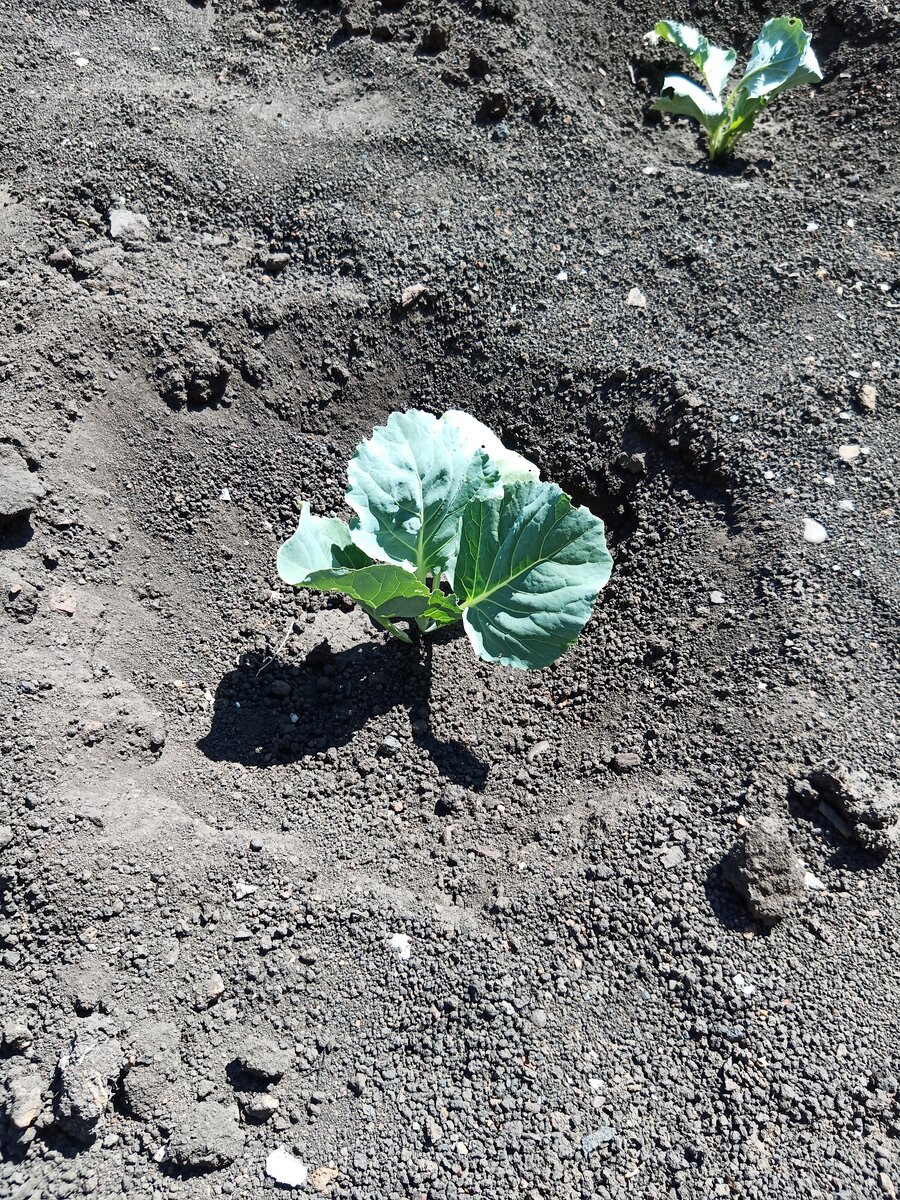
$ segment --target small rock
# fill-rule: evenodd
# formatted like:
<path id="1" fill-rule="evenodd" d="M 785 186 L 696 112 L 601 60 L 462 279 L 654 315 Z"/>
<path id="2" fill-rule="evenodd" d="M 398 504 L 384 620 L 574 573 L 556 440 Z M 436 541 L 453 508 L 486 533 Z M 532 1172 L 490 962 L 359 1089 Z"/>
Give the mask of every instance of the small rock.
<path id="1" fill-rule="evenodd" d="M 402 745 L 400 741 L 392 735 L 387 735 L 380 744 L 377 751 L 378 755 L 384 757 L 394 757 L 401 751 Z"/>
<path id="2" fill-rule="evenodd" d="M 647 298 L 640 288 L 635 286 L 630 289 L 626 299 L 626 305 L 640 309 L 646 309 L 647 305 Z"/>
<path id="3" fill-rule="evenodd" d="M 444 1131 L 438 1122 L 433 1118 L 429 1116 L 425 1122 L 425 1132 L 427 1145 L 436 1146 L 442 1139 L 444 1135 Z"/>
<path id="4" fill-rule="evenodd" d="M 63 587 L 64 588 L 55 589 L 51 594 L 49 605 L 52 611 L 57 611 L 69 616 L 73 616 L 77 607 L 77 598 L 69 588 Z"/>
<path id="5" fill-rule="evenodd" d="M 533 762 L 542 755 L 546 753 L 550 748 L 550 743 L 545 740 L 540 740 L 530 747 L 526 752 L 525 758 L 529 763 Z"/>
<path id="6" fill-rule="evenodd" d="M 108 215 L 108 221 L 110 237 L 127 245 L 142 245 L 151 239 L 151 230 L 148 218 L 143 214 L 123 208 L 111 208 Z"/>
<path id="7" fill-rule="evenodd" d="M 409 960 L 411 956 L 410 940 L 408 936 L 401 933 L 391 935 L 389 942 L 389 947 L 399 961 L 404 962 Z"/>
<path id="8" fill-rule="evenodd" d="M 850 464 L 856 461 L 859 457 L 861 453 L 861 447 L 857 444 L 842 444 L 838 450 L 838 455 L 843 462 Z"/>
<path id="9" fill-rule="evenodd" d="M 28 516 L 37 504 L 45 495 L 45 489 L 36 475 L 30 471 L 27 463 L 13 446 L 6 443 L 0 443 L 0 525 Z"/>
<path id="10" fill-rule="evenodd" d="M 212 1007 L 221 997 L 225 991 L 225 984 L 221 975 L 217 972 L 213 972 L 202 984 L 198 993 L 198 1007 L 207 1008 Z"/>
<path id="11" fill-rule="evenodd" d="M 43 1081 L 31 1066 L 15 1066 L 7 1073 L 4 1085 L 0 1087 L 3 1108 L 11 1125 L 20 1132 L 30 1128 L 38 1118 L 42 1107 Z"/>
<path id="12" fill-rule="evenodd" d="M 57 270 L 71 272 L 75 264 L 75 258 L 71 251 L 66 247 L 62 247 L 51 253 L 48 259 L 48 263 Z"/>
<path id="13" fill-rule="evenodd" d="M 268 1155 L 265 1162 L 265 1171 L 268 1176 L 284 1186 L 289 1187 L 301 1187 L 307 1182 L 308 1174 L 308 1167 L 284 1147 L 279 1147 Z"/>
<path id="14" fill-rule="evenodd" d="M 711 604 L 718 605 L 724 605 L 726 602 L 726 597 L 720 590 L 714 590 L 709 593 L 709 600 Z"/>
<path id="15" fill-rule="evenodd" d="M 546 1011 L 542 1009 L 535 1009 L 530 1013 L 530 1018 L 535 1027 L 542 1029 L 546 1027 L 548 1021 L 548 1017 Z"/>
<path id="16" fill-rule="evenodd" d="M 108 1033 L 102 1022 L 90 1018 L 81 1030 L 74 1034 L 67 1048 L 60 1057 L 57 1072 L 56 1118 L 59 1125 L 77 1141 L 91 1142 L 102 1122 L 111 1099 L 112 1087 L 117 1084 L 125 1060 L 122 1048 L 117 1039 Z"/>
<path id="17" fill-rule="evenodd" d="M 428 291 L 427 286 L 421 283 L 408 285 L 403 291 L 401 295 L 401 306 L 405 308 L 409 307 L 426 296 Z"/>
<path id="18" fill-rule="evenodd" d="M 615 754 L 611 761 L 612 769 L 619 774 L 623 774 L 640 766 L 642 762 L 640 755 L 633 753 L 626 752 Z"/>
<path id="19" fill-rule="evenodd" d="M 6 849 L 12 842 L 14 837 L 12 829 L 10 825 L 5 824 L 0 826 L 0 850 Z"/>
<path id="20" fill-rule="evenodd" d="M 250 1075 L 266 1083 L 274 1083 L 281 1079 L 291 1064 L 291 1055 L 271 1040 L 260 1037 L 254 1037 L 249 1039 L 237 1056 L 236 1060 L 241 1069 Z"/>
<path id="21" fill-rule="evenodd" d="M 885 855 L 895 851 L 900 843 L 900 788 L 888 780 L 879 784 L 867 771 L 852 771 L 842 767 L 832 769 L 820 769 L 809 774 L 808 781 L 819 797 L 821 811 L 840 829 L 871 853 Z M 836 820 L 832 819 L 828 810 L 835 813 Z"/>
<path id="22" fill-rule="evenodd" d="M 15 1054 L 22 1054 L 32 1046 L 34 1039 L 33 1035 L 27 1026 L 21 1021 L 10 1021 L 3 1028 L 3 1043 L 8 1052 Z"/>
<path id="23" fill-rule="evenodd" d="M 583 1152 L 588 1155 L 594 1152 L 602 1146 L 607 1145 L 615 1139 L 618 1135 L 617 1130 L 609 1126 L 601 1126 L 597 1129 L 589 1132 L 583 1136 L 581 1144 Z"/>
<path id="24" fill-rule="evenodd" d="M 825 542 L 829 536 L 825 527 L 815 520 L 810 518 L 805 518 L 803 524 L 803 537 L 806 542 L 817 545 Z"/>
<path id="25" fill-rule="evenodd" d="M 662 865 L 667 869 L 672 869 L 682 864 L 685 860 L 685 855 L 683 850 L 679 846 L 674 846 L 665 851 L 661 857 Z"/>
<path id="26" fill-rule="evenodd" d="M 785 823 L 776 817 L 768 816 L 761 818 L 749 827 L 724 861 L 725 875 L 744 899 L 752 916 L 771 926 L 791 913 L 805 894 L 804 870 L 791 845 Z"/>
<path id="27" fill-rule="evenodd" d="M 858 402 L 863 409 L 870 412 L 875 412 L 877 404 L 877 391 L 874 385 L 870 383 L 865 383 L 860 388 L 858 395 Z"/>
<path id="28" fill-rule="evenodd" d="M 277 1111 L 279 1107 L 279 1101 L 277 1097 L 265 1092 L 250 1092 L 241 1094 L 238 1099 L 244 1119 L 255 1124 L 260 1124 L 270 1119 Z"/>
<path id="29" fill-rule="evenodd" d="M 245 1136 L 233 1112 L 213 1101 L 203 1101 L 178 1113 L 172 1121 L 173 1126 L 166 1156 L 174 1165 L 203 1171 L 221 1169 L 234 1161 L 243 1151 Z"/>
<path id="30" fill-rule="evenodd" d="M 313 1188 L 321 1194 L 326 1194 L 331 1185 L 338 1179 L 339 1172 L 336 1168 L 323 1166 L 316 1169 L 309 1175 L 309 1182 Z"/>
<path id="31" fill-rule="evenodd" d="M 291 692 L 291 687 L 288 681 L 279 678 L 275 678 L 270 682 L 269 689 L 270 695 L 274 698 L 283 699 L 289 697 Z"/>

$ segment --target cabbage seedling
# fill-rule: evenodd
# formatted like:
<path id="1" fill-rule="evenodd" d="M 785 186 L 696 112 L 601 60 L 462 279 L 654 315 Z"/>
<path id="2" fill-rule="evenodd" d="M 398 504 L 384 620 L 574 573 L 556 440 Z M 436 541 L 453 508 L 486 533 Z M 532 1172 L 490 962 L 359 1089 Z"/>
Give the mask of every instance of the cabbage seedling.
<path id="1" fill-rule="evenodd" d="M 736 61 L 736 51 L 713 45 L 694 28 L 677 22 L 659 21 L 646 38 L 657 41 L 662 39 L 675 45 L 687 55 L 703 77 L 707 89 L 683 75 L 666 75 L 663 84 L 663 93 L 652 106 L 657 110 L 691 117 L 700 123 L 707 132 L 709 159 L 714 160 L 731 155 L 737 140 L 751 129 L 759 113 L 781 92 L 801 85 L 821 82 L 823 77 L 811 44 L 811 38 L 798 18 L 780 17 L 765 22 L 753 46 L 746 70 L 736 86 L 725 95 L 725 85 Z"/>
<path id="2" fill-rule="evenodd" d="M 425 634 L 460 619 L 478 655 L 486 661 L 532 670 L 550 665 L 578 638 L 612 569 L 603 522 L 584 507 L 576 507 L 558 485 L 540 480 L 538 467 L 506 447 L 488 428 L 464 412 L 450 410 L 439 419 L 423 411 L 396 412 L 359 445 L 348 467 L 347 503 L 355 514 L 350 522 L 312 515 L 309 504 L 303 503 L 297 530 L 278 550 L 277 567 L 282 580 L 295 586 L 342 593 L 356 601 L 374 620 L 403 641 L 410 639 L 396 622 L 412 619 Z"/>

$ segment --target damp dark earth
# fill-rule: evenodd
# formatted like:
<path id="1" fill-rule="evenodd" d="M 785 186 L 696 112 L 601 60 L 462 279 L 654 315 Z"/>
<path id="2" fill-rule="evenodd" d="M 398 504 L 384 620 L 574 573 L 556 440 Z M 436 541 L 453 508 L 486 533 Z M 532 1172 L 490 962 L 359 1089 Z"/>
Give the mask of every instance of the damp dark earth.
<path id="1" fill-rule="evenodd" d="M 24 1200 L 316 1195 L 342 1200 L 509 1200 L 895 1197 L 900 1188 L 898 610 L 898 397 L 900 393 L 900 14 L 879 0 L 801 3 L 824 80 L 780 96 L 728 161 L 710 165 L 696 125 L 650 107 L 680 55 L 643 39 L 658 18 L 688 19 L 744 61 L 761 23 L 782 11 L 729 0 L 666 11 L 639 0 L 346 0 L 0 0 L 0 1196 Z M 280 583 L 274 557 L 308 499 L 316 514 L 343 516 L 346 461 L 393 410 L 470 412 L 604 522 L 615 567 L 578 642 L 548 669 L 527 672 L 480 662 L 458 626 L 402 645 L 347 601 Z"/>

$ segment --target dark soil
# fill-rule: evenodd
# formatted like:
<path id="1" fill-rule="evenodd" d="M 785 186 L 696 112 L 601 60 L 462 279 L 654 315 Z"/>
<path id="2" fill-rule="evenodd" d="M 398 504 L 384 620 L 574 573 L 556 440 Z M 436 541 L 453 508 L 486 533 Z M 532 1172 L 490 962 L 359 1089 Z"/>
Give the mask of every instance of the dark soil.
<path id="1" fill-rule="evenodd" d="M 898 394 L 900 390 L 900 16 L 876 0 L 801 4 L 824 69 L 824 84 L 779 98 L 727 167 L 708 168 L 695 128 L 648 112 L 671 58 L 641 41 L 658 16 L 688 17 L 744 55 L 770 9 L 725 1 L 676 12 L 598 0 L 350 0 L 343 6 L 286 0 L 0 0 L 0 471 L 25 508 L 0 517 L 0 920 L 2 1197 L 259 1195 L 274 1190 L 264 1159 L 282 1145 L 310 1168 L 306 1192 L 365 1200 L 612 1197 L 869 1197 L 899 1190 L 897 808 Z M 318 513 L 342 513 L 346 459 L 393 408 L 472 411 L 606 521 L 616 568 L 579 643 L 552 668 L 534 675 L 480 664 L 458 631 L 406 648 L 335 601 L 282 587 L 273 560 L 306 498 Z M 763 817 L 778 817 L 779 920 L 769 928 Z M 745 828 L 754 890 L 750 916 L 724 861 Z M 864 802 L 883 824 L 874 840 L 853 824 Z M 803 540 L 807 518 L 828 530 L 824 543 Z M 408 960 L 389 948 L 395 934 L 409 937 Z"/>

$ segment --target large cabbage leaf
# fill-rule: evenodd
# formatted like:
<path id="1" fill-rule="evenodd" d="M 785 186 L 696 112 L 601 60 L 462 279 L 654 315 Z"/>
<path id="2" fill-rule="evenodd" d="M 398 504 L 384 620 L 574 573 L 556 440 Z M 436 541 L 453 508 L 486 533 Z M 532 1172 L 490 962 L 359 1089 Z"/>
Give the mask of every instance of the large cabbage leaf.
<path id="1" fill-rule="evenodd" d="M 464 626 L 480 658 L 527 670 L 547 666 L 575 641 L 590 616 L 598 592 L 610 576 L 612 561 L 606 546 L 603 522 L 583 507 L 573 507 L 568 496 L 552 483 L 529 482 L 509 485 L 503 495 L 472 500 L 463 514 L 460 548 L 453 575 L 453 590 L 463 610 Z"/>

